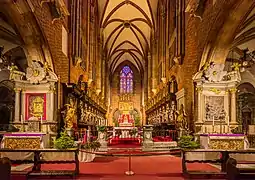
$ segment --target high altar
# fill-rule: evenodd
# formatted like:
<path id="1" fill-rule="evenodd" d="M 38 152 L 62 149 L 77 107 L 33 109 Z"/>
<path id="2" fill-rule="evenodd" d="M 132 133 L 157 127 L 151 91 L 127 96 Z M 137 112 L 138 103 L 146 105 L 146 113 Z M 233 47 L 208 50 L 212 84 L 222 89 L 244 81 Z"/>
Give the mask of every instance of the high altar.
<path id="1" fill-rule="evenodd" d="M 119 130 L 121 131 L 121 135 L 120 136 L 121 138 L 125 138 L 130 137 L 129 131 L 134 129 L 138 129 L 134 126 L 134 119 L 132 115 L 128 114 L 123 114 L 119 116 L 118 121 L 119 127 L 114 127 L 113 135 L 115 138 L 116 134 L 116 131 Z"/>
<path id="2" fill-rule="evenodd" d="M 20 132 L 16 133 L 12 133 L 4 134 L 2 144 L 2 148 L 21 149 L 28 148 L 32 149 L 43 148 L 48 147 L 50 142 L 51 138 L 55 137 L 57 132 L 57 124 L 56 119 L 54 119 L 56 111 L 56 95 L 55 91 L 56 87 L 57 77 L 49 67 L 47 63 L 43 64 L 38 61 L 33 61 L 31 66 L 28 67 L 26 73 L 20 72 L 15 70 L 10 72 L 10 80 L 13 80 L 15 84 L 15 114 L 13 122 L 11 122 L 14 126 L 18 128 Z"/>
<path id="3" fill-rule="evenodd" d="M 241 79 L 239 71 L 232 71 L 230 72 L 224 71 L 224 64 L 215 64 L 212 62 L 207 65 L 192 78 L 196 84 L 196 94 L 197 104 L 194 106 L 197 107 L 197 119 L 195 123 L 195 129 L 196 133 L 200 136 L 200 141 L 201 145 L 205 148 L 220 149 L 245 149 L 245 135 L 234 135 L 230 131 L 238 126 L 236 115 L 236 88 Z M 224 143 L 224 147 L 220 145 Z"/>

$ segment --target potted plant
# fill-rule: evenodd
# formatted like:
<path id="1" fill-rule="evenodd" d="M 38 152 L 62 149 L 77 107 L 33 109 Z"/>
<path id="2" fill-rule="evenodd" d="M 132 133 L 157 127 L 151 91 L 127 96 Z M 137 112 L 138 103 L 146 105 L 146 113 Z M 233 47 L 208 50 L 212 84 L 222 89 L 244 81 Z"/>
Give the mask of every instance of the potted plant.
<path id="1" fill-rule="evenodd" d="M 200 144 L 196 141 L 194 141 L 194 137 L 190 135 L 185 135 L 187 136 L 181 136 L 178 142 L 177 143 L 178 146 L 183 150 L 191 150 L 196 149 L 200 147 Z M 186 152 L 186 158 L 190 160 L 197 159 L 195 158 L 199 159 L 201 155 L 201 153 L 199 154 L 192 152 Z"/>
<path id="2" fill-rule="evenodd" d="M 193 136 L 187 135 L 188 136 L 184 136 L 180 137 L 180 138 L 178 142 L 178 146 L 183 149 L 185 150 L 192 149 L 196 149 L 200 147 L 200 144 L 196 141 L 192 140 L 194 139 Z"/>
<path id="3" fill-rule="evenodd" d="M 92 162 L 94 160 L 95 156 L 94 152 L 98 150 L 101 146 L 100 142 L 96 141 L 91 141 L 93 142 L 88 142 L 84 144 L 82 144 L 80 148 L 79 159 L 80 162 Z"/>
<path id="4" fill-rule="evenodd" d="M 76 148 L 75 147 L 75 143 L 73 138 L 68 135 L 66 131 L 64 131 L 60 133 L 60 137 L 53 141 L 54 147 L 54 148 L 63 150 L 68 149 Z M 42 158 L 46 160 L 46 159 L 49 160 L 73 160 L 73 153 L 71 152 L 48 152 L 46 153 L 42 153 Z"/>
<path id="5" fill-rule="evenodd" d="M 54 143 L 54 147 L 57 149 L 65 149 L 74 148 L 74 139 L 68 135 L 66 131 L 60 133 L 60 137 L 55 140 Z"/>

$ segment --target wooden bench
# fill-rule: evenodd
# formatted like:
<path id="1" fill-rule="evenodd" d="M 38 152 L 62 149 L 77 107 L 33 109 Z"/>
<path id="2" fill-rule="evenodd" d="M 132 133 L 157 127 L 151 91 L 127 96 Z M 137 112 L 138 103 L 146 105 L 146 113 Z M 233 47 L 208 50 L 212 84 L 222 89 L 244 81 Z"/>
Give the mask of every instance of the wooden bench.
<path id="1" fill-rule="evenodd" d="M 254 154 L 255 156 L 255 151 L 243 150 L 230 151 L 222 150 L 208 150 L 201 149 L 197 150 L 192 150 L 182 151 L 182 168 L 183 174 L 184 176 L 189 178 L 190 179 L 194 178 L 199 179 L 199 178 L 206 179 L 210 178 L 225 179 L 227 174 L 226 169 L 226 164 L 229 157 L 234 154 Z M 192 171 L 188 170 L 186 164 L 189 163 L 207 163 L 216 164 L 220 165 L 220 171 L 218 172 L 212 172 L 196 171 Z M 188 160 L 186 156 L 187 154 L 188 153 L 199 153 L 201 157 L 203 155 L 201 154 L 212 153 L 216 153 L 220 154 L 220 157 L 216 158 L 198 159 Z M 240 178 L 243 179 L 251 178 L 255 179 L 255 168 L 239 168 L 240 172 Z M 251 161 L 237 161 L 237 164 L 255 164 L 255 162 Z"/>
<path id="2" fill-rule="evenodd" d="M 28 171 L 13 171 L 12 170 L 11 175 L 16 176 L 20 175 L 21 176 L 25 176 L 27 180 L 28 179 L 33 178 L 40 176 L 66 176 L 73 177 L 79 174 L 79 166 L 78 153 L 78 149 L 69 149 L 65 150 L 51 149 L 38 149 L 34 150 L 28 149 L 21 149 L 17 150 L 11 149 L 0 149 L 0 152 L 32 152 L 34 156 L 32 160 L 12 160 L 10 156 L 9 158 L 10 158 L 12 163 L 17 164 L 23 164 L 32 163 L 33 165 L 32 170 Z M 57 152 L 65 152 L 74 153 L 74 159 L 72 160 L 46 160 L 42 159 L 42 153 L 54 153 Z M 75 164 L 75 169 L 73 170 L 41 170 L 41 164 L 69 164 L 71 163 Z"/>

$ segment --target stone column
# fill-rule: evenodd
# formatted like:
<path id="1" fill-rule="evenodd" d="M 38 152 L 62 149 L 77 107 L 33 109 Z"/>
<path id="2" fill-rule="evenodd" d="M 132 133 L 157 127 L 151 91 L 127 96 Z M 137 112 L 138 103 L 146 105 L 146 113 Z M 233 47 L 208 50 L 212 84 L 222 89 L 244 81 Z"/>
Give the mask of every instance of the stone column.
<path id="1" fill-rule="evenodd" d="M 202 108 L 203 104 L 203 101 L 202 103 L 203 98 L 202 89 L 200 88 L 199 87 L 197 91 L 198 93 L 198 102 L 197 100 L 198 104 L 198 118 L 196 123 L 201 124 L 203 123 L 203 110 L 202 112 L 203 106 Z"/>
<path id="2" fill-rule="evenodd" d="M 236 115 L 236 93 L 237 89 L 235 88 L 233 88 L 230 90 L 231 94 L 231 119 L 230 123 L 233 124 L 237 124 Z"/>
<path id="3" fill-rule="evenodd" d="M 151 55 L 149 51 L 148 55 L 147 60 L 148 58 L 148 66 L 147 73 L 148 71 L 147 76 L 147 84 L 148 98 L 150 98 L 151 92 L 151 76 L 152 72 L 151 65 Z"/>
<path id="4" fill-rule="evenodd" d="M 157 49 L 156 51 L 157 47 L 157 43 L 155 38 L 154 37 L 152 44 L 153 52 L 152 67 L 152 72 L 151 77 L 152 75 L 151 80 L 152 91 L 155 95 L 157 88 Z"/>
<path id="5" fill-rule="evenodd" d="M 101 89 L 102 77 L 101 79 L 102 73 L 101 75 L 102 71 L 102 64 L 101 49 L 101 41 L 102 40 L 98 39 L 97 45 L 96 47 L 97 51 L 96 54 L 97 54 L 96 58 L 97 56 L 96 61 L 97 66 L 96 69 L 96 85 L 97 83 L 96 90 L 97 94 L 98 94 L 103 90 Z"/>
<path id="6" fill-rule="evenodd" d="M 21 94 L 21 89 L 19 88 L 15 88 L 15 112 L 14 119 L 14 123 L 19 123 L 21 119 L 20 118 L 21 116 L 20 111 L 21 105 L 20 98 L 21 100 L 20 92 Z"/>
<path id="7" fill-rule="evenodd" d="M 27 121 L 25 114 L 26 99 L 25 95 L 26 93 L 23 89 L 21 92 L 21 104 L 20 102 L 21 108 L 21 114 L 23 117 L 24 122 L 26 119 Z"/>
<path id="8" fill-rule="evenodd" d="M 105 98 L 105 90 L 106 86 L 105 88 L 106 82 L 106 77 L 105 79 L 106 75 L 106 70 L 105 72 L 106 66 L 106 59 L 104 54 L 103 51 L 101 56 L 102 60 L 102 64 L 101 73 L 102 74 L 101 78 L 102 78 L 101 88 L 102 92 L 101 90 L 102 94 L 101 92 L 102 96 L 102 98 Z"/>

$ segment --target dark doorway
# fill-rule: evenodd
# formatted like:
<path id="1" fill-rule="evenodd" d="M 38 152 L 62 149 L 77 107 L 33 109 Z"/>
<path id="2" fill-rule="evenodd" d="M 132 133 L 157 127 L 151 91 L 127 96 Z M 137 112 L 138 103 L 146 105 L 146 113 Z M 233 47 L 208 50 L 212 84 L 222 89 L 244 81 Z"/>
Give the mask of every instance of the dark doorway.
<path id="1" fill-rule="evenodd" d="M 1 128 L 0 130 L 6 130 L 2 128 L 8 127 L 13 118 L 14 114 L 14 107 L 15 103 L 14 99 L 15 97 L 15 93 L 13 89 L 13 84 L 11 81 L 7 80 L 0 82 L 0 120 Z"/>
<path id="2" fill-rule="evenodd" d="M 249 83 L 242 83 L 238 88 L 238 92 L 237 101 L 238 105 L 237 108 L 238 116 L 238 121 L 243 133 L 245 134 L 249 134 L 249 126 L 255 124 L 254 121 L 255 115 L 254 111 L 255 107 L 255 88 Z"/>

